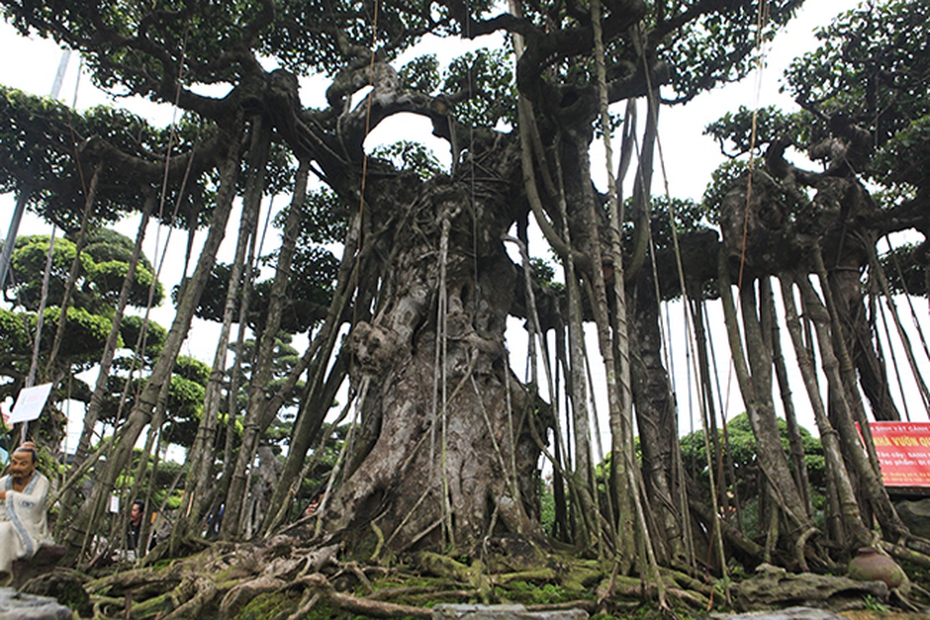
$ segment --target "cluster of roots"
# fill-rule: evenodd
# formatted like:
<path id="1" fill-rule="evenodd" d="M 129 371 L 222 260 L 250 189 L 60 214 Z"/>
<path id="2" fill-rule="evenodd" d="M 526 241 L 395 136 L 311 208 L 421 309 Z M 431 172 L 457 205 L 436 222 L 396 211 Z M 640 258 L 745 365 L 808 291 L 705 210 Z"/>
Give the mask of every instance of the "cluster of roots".
<path id="1" fill-rule="evenodd" d="M 855 582 L 845 578 L 806 574 L 794 575 L 770 566 L 738 585 L 671 570 L 662 570 L 657 581 L 619 575 L 613 562 L 545 550 L 518 535 L 486 539 L 473 553 L 451 556 L 425 552 L 377 561 L 345 558 L 344 545 L 334 538 L 310 540 L 309 532 L 291 531 L 254 544 L 217 543 L 188 557 L 146 565 L 113 565 L 95 578 L 62 568 L 25 584 L 23 591 L 57 596 L 70 591 L 68 603 L 81 618 L 110 619 L 151 619 L 212 618 L 234 620 L 282 620 L 341 616 L 429 618 L 440 604 L 523 604 L 528 611 L 580 609 L 592 615 L 624 615 L 641 606 L 661 612 L 684 611 L 689 617 L 716 610 L 769 608 L 804 603 L 821 607 L 862 607 L 873 601 L 889 601 L 889 589 L 881 582 Z"/>

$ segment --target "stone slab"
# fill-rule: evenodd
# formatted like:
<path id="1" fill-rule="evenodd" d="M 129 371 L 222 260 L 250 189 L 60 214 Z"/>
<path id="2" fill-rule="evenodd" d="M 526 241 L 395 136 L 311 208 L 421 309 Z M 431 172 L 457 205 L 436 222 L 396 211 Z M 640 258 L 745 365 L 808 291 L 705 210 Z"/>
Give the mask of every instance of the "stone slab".
<path id="1" fill-rule="evenodd" d="M 589 616 L 586 611 L 578 609 L 543 611 L 529 611 L 522 605 L 482 605 L 460 604 L 442 604 L 434 606 L 432 616 L 433 620 L 586 620 Z"/>
<path id="2" fill-rule="evenodd" d="M 0 620 L 72 620 L 73 616 L 72 610 L 58 603 L 54 598 L 20 593 L 12 588 L 0 588 Z"/>
<path id="3" fill-rule="evenodd" d="M 786 609 L 767 611 L 758 611 L 739 614 L 710 614 L 710 616 L 716 620 L 847 620 L 844 616 L 839 615 L 828 610 L 809 607 L 791 607 Z"/>

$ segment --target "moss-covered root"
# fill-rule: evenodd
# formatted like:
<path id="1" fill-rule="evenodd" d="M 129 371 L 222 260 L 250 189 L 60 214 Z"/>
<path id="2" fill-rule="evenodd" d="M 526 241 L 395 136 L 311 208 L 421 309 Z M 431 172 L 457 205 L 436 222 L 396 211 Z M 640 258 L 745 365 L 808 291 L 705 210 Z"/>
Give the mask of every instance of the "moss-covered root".
<path id="1" fill-rule="evenodd" d="M 307 576 L 302 581 L 310 586 L 311 590 L 330 606 L 339 608 L 350 613 L 379 618 L 399 618 L 404 617 L 428 619 L 432 617 L 432 609 L 389 603 L 370 599 L 366 599 L 336 592 L 324 575 L 318 573 Z"/>
<path id="2" fill-rule="evenodd" d="M 162 620 L 182 620 L 198 617 L 212 602 L 218 593 L 218 589 L 212 580 L 200 575 L 190 575 L 176 588 L 175 592 L 179 597 L 178 603 L 172 612 L 162 618 Z M 183 596 L 183 603 L 179 598 Z"/>

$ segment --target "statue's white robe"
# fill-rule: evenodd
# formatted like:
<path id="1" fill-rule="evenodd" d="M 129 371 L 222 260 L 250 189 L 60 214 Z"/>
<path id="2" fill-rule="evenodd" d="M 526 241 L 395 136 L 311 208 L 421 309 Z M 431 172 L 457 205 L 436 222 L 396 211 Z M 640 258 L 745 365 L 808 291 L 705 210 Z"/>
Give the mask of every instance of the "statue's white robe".
<path id="1" fill-rule="evenodd" d="M 12 478 L 8 476 L 0 477 L 0 489 L 6 490 L 6 500 L 0 502 L 0 571 L 10 572 L 13 561 L 19 558 L 28 558 L 33 556 L 41 545 L 51 542 L 47 527 L 46 504 L 49 488 L 49 480 L 38 472 L 34 472 L 31 480 L 22 492 L 12 491 Z"/>

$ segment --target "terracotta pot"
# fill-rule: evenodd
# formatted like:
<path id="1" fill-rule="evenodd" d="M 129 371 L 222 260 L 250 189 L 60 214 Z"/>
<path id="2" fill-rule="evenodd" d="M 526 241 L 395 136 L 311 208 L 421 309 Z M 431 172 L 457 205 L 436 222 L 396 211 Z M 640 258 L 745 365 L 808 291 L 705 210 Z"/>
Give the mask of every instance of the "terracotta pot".
<path id="1" fill-rule="evenodd" d="M 848 577 L 861 581 L 883 581 L 891 588 L 897 588 L 908 578 L 902 568 L 891 558 L 878 552 L 874 547 L 863 547 L 858 550 L 858 554 L 848 564 Z"/>

